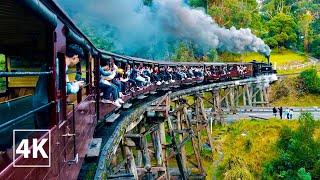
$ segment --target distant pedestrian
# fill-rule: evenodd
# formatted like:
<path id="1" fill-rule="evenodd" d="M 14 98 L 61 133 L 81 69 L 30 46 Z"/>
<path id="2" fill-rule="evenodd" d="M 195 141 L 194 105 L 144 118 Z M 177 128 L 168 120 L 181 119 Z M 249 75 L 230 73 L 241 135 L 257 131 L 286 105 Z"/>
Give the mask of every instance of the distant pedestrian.
<path id="1" fill-rule="evenodd" d="M 279 110 L 280 119 L 284 118 L 283 117 L 283 108 L 281 107 L 277 110 Z"/>
<path id="2" fill-rule="evenodd" d="M 287 107 L 285 111 L 285 113 L 288 120 L 290 117 L 289 109 Z"/>
<path id="3" fill-rule="evenodd" d="M 273 107 L 273 114 L 275 118 L 277 115 L 277 111 L 276 107 Z"/>
<path id="4" fill-rule="evenodd" d="M 289 112 L 289 119 L 293 119 L 293 109 L 290 109 Z"/>

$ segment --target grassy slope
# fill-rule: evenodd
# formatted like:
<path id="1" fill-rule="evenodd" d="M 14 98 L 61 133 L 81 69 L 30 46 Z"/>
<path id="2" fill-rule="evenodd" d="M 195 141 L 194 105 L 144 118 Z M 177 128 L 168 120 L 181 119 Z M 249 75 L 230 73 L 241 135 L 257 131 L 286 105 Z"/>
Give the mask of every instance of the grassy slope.
<path id="1" fill-rule="evenodd" d="M 283 105 L 298 107 L 305 107 L 320 106 L 320 99 L 319 95 L 318 95 L 307 94 L 300 97 L 299 97 L 295 95 L 289 95 L 288 97 L 279 99 L 273 102 L 272 105 L 275 106 L 285 106 Z"/>
<path id="2" fill-rule="evenodd" d="M 205 159 L 204 163 L 207 174 L 207 179 L 213 179 L 214 175 L 218 179 L 223 179 L 223 171 L 230 162 L 233 163 L 236 161 L 249 170 L 254 177 L 254 179 L 260 179 L 262 170 L 264 163 L 272 159 L 276 155 L 275 144 L 279 136 L 280 129 L 285 126 L 295 129 L 298 127 L 298 121 L 279 120 L 274 119 L 267 121 L 252 121 L 244 120 L 222 127 L 215 127 L 214 129 L 213 136 L 217 136 L 223 129 L 225 133 L 220 136 L 220 139 L 215 142 L 215 149 L 218 149 L 223 152 L 223 158 L 220 162 L 218 152 L 214 156 L 214 160 L 212 161 Z M 320 128 L 318 128 L 315 133 L 315 138 L 320 139 Z"/>
<path id="3" fill-rule="evenodd" d="M 307 57 L 305 55 L 299 54 L 295 52 L 288 50 L 283 50 L 282 52 L 278 52 L 275 50 L 273 51 L 272 51 L 270 56 L 270 60 L 273 64 L 276 63 L 278 64 L 276 65 L 286 65 L 290 64 L 303 63 L 307 61 Z M 252 53 L 248 52 L 250 53 L 239 54 L 241 55 L 235 55 L 235 56 L 230 58 L 226 57 L 226 59 L 223 59 L 225 56 L 222 55 L 221 59 L 223 60 L 230 61 L 234 61 L 249 62 L 253 60 L 262 61 L 267 62 L 267 59 L 262 55 L 258 53 Z"/>
<path id="4" fill-rule="evenodd" d="M 270 93 L 270 95 L 271 99 L 270 99 L 272 106 L 288 106 L 305 107 L 320 106 L 320 99 L 319 95 L 306 93 L 306 94 L 299 95 L 297 89 L 297 76 L 292 76 L 282 80 L 280 80 L 271 86 Z M 286 92 L 286 96 L 281 96 L 279 99 L 279 97 L 275 95 L 278 94 L 280 89 L 284 89 L 285 88 L 289 89 L 288 90 L 287 94 Z"/>
<path id="5" fill-rule="evenodd" d="M 273 65 L 281 66 L 285 66 L 301 64 L 308 62 L 308 60 L 307 56 L 288 50 L 284 50 L 281 52 L 277 52 L 279 51 L 275 50 L 271 52 L 270 60 Z M 222 61 L 229 62 L 251 62 L 252 60 L 256 60 L 259 62 L 267 62 L 267 59 L 262 55 L 258 53 L 246 53 L 238 55 L 231 55 L 227 53 L 223 53 L 220 58 Z M 296 73 L 301 71 L 304 69 L 293 69 L 291 70 L 280 70 L 279 69 L 278 74 L 283 74 Z"/>

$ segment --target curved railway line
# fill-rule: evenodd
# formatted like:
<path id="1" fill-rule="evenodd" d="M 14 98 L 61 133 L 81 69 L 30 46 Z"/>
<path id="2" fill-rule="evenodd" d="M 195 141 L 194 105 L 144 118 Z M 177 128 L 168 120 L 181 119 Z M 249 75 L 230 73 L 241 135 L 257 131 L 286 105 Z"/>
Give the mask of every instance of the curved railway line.
<path id="1" fill-rule="evenodd" d="M 95 137 L 99 137 L 103 139 L 102 147 L 95 175 L 95 179 L 101 179 L 108 178 L 108 176 L 112 176 L 114 178 L 118 177 L 123 177 L 123 174 L 114 175 L 118 173 L 112 171 L 112 162 L 119 153 L 120 145 L 124 140 L 127 134 L 131 131 L 136 128 L 142 123 L 147 123 L 142 121 L 152 109 L 148 108 L 152 105 L 161 103 L 165 97 L 169 97 L 166 99 L 174 102 L 186 96 L 195 96 L 200 97 L 199 95 L 205 92 L 222 91 L 227 88 L 231 88 L 243 86 L 250 84 L 258 87 L 262 87 L 266 84 L 270 83 L 269 77 L 267 76 L 263 78 L 252 78 L 241 80 L 209 84 L 205 85 L 201 84 L 196 84 L 191 87 L 183 87 L 173 88 L 167 91 L 161 91 L 157 94 L 153 95 L 142 101 L 138 101 L 127 111 L 122 112 L 121 115 L 111 126 L 103 127 L 97 130 Z M 179 105 L 167 113 L 169 113 L 167 117 L 174 116 L 175 109 L 179 109 Z M 167 103 L 166 107 L 158 111 L 165 111 L 166 109 L 170 109 L 170 104 Z M 179 154 L 183 145 L 180 145 L 180 148 L 176 149 L 174 153 Z M 168 146 L 175 146 L 172 142 L 168 143 L 164 143 Z M 165 129 L 165 134 L 170 134 L 170 129 Z M 206 127 L 209 125 L 207 121 L 202 124 Z M 176 121 L 173 125 L 173 128 L 177 128 Z M 178 158 L 177 161 L 181 161 L 181 164 L 186 163 Z M 169 172 L 168 168 L 165 173 Z M 201 121 L 201 119 L 197 119 L 197 121 Z M 200 175 L 204 177 L 204 173 Z M 152 177 L 156 179 L 160 177 Z M 133 174 L 130 175 L 134 178 Z M 156 124 L 158 122 L 152 122 Z M 187 175 L 187 171 L 185 170 Z"/>

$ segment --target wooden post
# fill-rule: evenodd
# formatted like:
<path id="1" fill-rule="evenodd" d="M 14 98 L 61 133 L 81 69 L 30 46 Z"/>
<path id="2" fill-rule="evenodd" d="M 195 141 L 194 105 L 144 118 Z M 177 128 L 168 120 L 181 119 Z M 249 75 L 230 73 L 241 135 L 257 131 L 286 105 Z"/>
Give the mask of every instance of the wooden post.
<path id="1" fill-rule="evenodd" d="M 182 121 L 183 112 L 180 111 L 182 110 L 178 110 L 176 116 L 177 116 L 177 120 L 176 124 L 177 130 L 183 132 L 180 130 L 183 130 L 182 125 L 183 124 Z M 181 149 L 181 153 L 183 166 L 184 170 L 188 170 L 186 168 L 187 159 L 186 161 L 186 152 L 184 146 L 182 146 Z M 182 143 L 183 139 L 183 133 L 179 133 L 178 137 L 179 141 L 179 143 Z M 180 104 L 179 107 L 180 109 Z"/>
<path id="2" fill-rule="evenodd" d="M 260 84 L 259 90 L 260 96 L 261 104 L 263 107 L 265 102 L 264 101 L 264 95 L 263 88 L 263 84 Z"/>
<path id="3" fill-rule="evenodd" d="M 186 173 L 185 175 L 185 171 L 183 167 L 181 153 L 177 146 L 177 144 L 174 131 L 173 128 L 172 123 L 170 119 L 170 117 L 168 117 L 167 120 L 169 131 L 172 138 L 172 145 L 175 152 L 176 159 L 180 174 L 181 174 L 181 179 L 186 180 L 187 178 Z"/>
<path id="4" fill-rule="evenodd" d="M 235 95 L 234 94 L 235 90 L 234 87 L 230 87 L 230 100 L 231 108 L 231 112 L 235 114 L 236 112 L 235 99 Z"/>
<path id="5" fill-rule="evenodd" d="M 190 129 L 190 132 L 188 133 L 192 133 L 189 135 L 192 135 L 191 140 L 193 148 L 196 158 L 198 167 L 201 173 L 204 173 L 204 169 L 203 168 L 201 159 L 200 154 L 200 149 L 197 147 L 199 147 L 196 141 L 194 136 L 193 135 L 194 131 L 192 127 L 191 118 L 190 120 L 187 116 L 185 117 L 187 121 L 186 120 L 187 129 Z M 184 114 L 187 115 L 187 108 L 184 108 Z"/>
<path id="6" fill-rule="evenodd" d="M 201 111 L 203 117 L 206 122 L 206 129 L 209 142 L 209 144 L 212 150 L 212 156 L 214 155 L 213 142 L 211 132 L 209 125 L 210 122 L 209 121 L 208 117 L 207 117 L 203 102 L 202 98 L 201 101 L 200 107 Z"/>
<path id="7" fill-rule="evenodd" d="M 245 87 L 243 85 L 242 87 L 243 101 L 243 106 L 247 106 L 246 95 Z"/>
<path id="8" fill-rule="evenodd" d="M 236 95 L 235 100 L 235 106 L 238 107 L 239 107 L 239 101 L 241 94 L 239 86 L 236 86 L 235 89 L 235 97 Z"/>
<path id="9" fill-rule="evenodd" d="M 257 97 L 256 99 L 258 91 L 256 92 L 255 93 L 256 86 L 257 85 L 250 87 L 252 88 L 253 98 L 253 103 L 256 107 L 257 105 Z"/>
<path id="10" fill-rule="evenodd" d="M 263 91 L 265 103 L 266 106 L 269 106 L 269 100 L 268 91 L 268 87 L 263 87 Z"/>
<path id="11" fill-rule="evenodd" d="M 221 124 L 223 124 L 222 119 L 221 115 L 222 116 L 221 104 L 220 97 L 219 89 L 215 89 L 213 92 L 214 95 L 215 107 L 214 106 L 216 117 L 216 121 Z"/>
<path id="12" fill-rule="evenodd" d="M 137 180 L 138 178 L 137 168 L 136 167 L 134 157 L 129 147 L 125 146 L 124 149 L 125 149 L 125 153 L 127 157 L 127 165 L 130 170 L 130 172 L 135 176 L 133 177 Z"/>
<path id="13" fill-rule="evenodd" d="M 138 167 L 142 167 L 142 153 L 139 149 L 137 152 L 136 162 L 136 166 Z"/>
<path id="14" fill-rule="evenodd" d="M 195 100 L 195 111 L 196 115 L 194 120 L 196 121 L 196 126 L 197 132 L 196 130 L 197 135 L 198 139 L 197 137 L 197 142 L 199 151 L 201 151 L 202 147 L 201 129 L 200 125 L 202 124 L 201 121 L 200 108 L 200 104 L 199 100 L 200 100 L 199 94 L 198 94 L 194 96 Z M 191 125 L 192 127 L 192 124 Z"/>
<path id="15" fill-rule="evenodd" d="M 165 130 L 165 126 L 163 122 L 158 126 L 160 126 L 158 131 L 159 131 L 160 138 L 162 151 L 162 158 L 164 162 L 164 164 L 166 168 L 166 178 L 169 180 L 170 178 L 170 174 L 168 168 L 168 163 L 166 151 L 166 141 Z"/>
<path id="16" fill-rule="evenodd" d="M 143 136 L 143 154 L 142 154 L 144 166 L 145 169 L 150 170 L 151 168 L 151 163 L 148 149 L 148 145 L 147 141 L 146 136 Z"/>
<path id="17" fill-rule="evenodd" d="M 224 88 L 224 98 L 223 98 L 225 102 L 226 106 L 227 109 L 230 110 L 229 100 L 228 96 L 230 91 L 227 87 L 225 90 Z"/>
<path id="18" fill-rule="evenodd" d="M 162 149 L 160 140 L 159 131 L 155 131 L 150 135 L 152 135 L 153 147 L 154 147 L 156 162 L 157 160 L 157 166 L 161 166 L 163 165 L 162 158 Z"/>
<path id="19" fill-rule="evenodd" d="M 248 104 L 252 109 L 252 91 L 250 91 L 251 87 L 251 84 L 249 89 L 249 85 L 247 84 L 246 83 L 245 87 L 247 94 Z"/>

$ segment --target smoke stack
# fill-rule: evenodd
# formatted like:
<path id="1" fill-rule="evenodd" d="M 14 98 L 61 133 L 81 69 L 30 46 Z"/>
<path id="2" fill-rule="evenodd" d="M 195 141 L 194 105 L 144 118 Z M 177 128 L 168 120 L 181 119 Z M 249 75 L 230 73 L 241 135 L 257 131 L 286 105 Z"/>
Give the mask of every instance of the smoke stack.
<path id="1" fill-rule="evenodd" d="M 268 64 L 269 66 L 270 64 L 270 55 L 266 55 L 267 60 Z"/>

